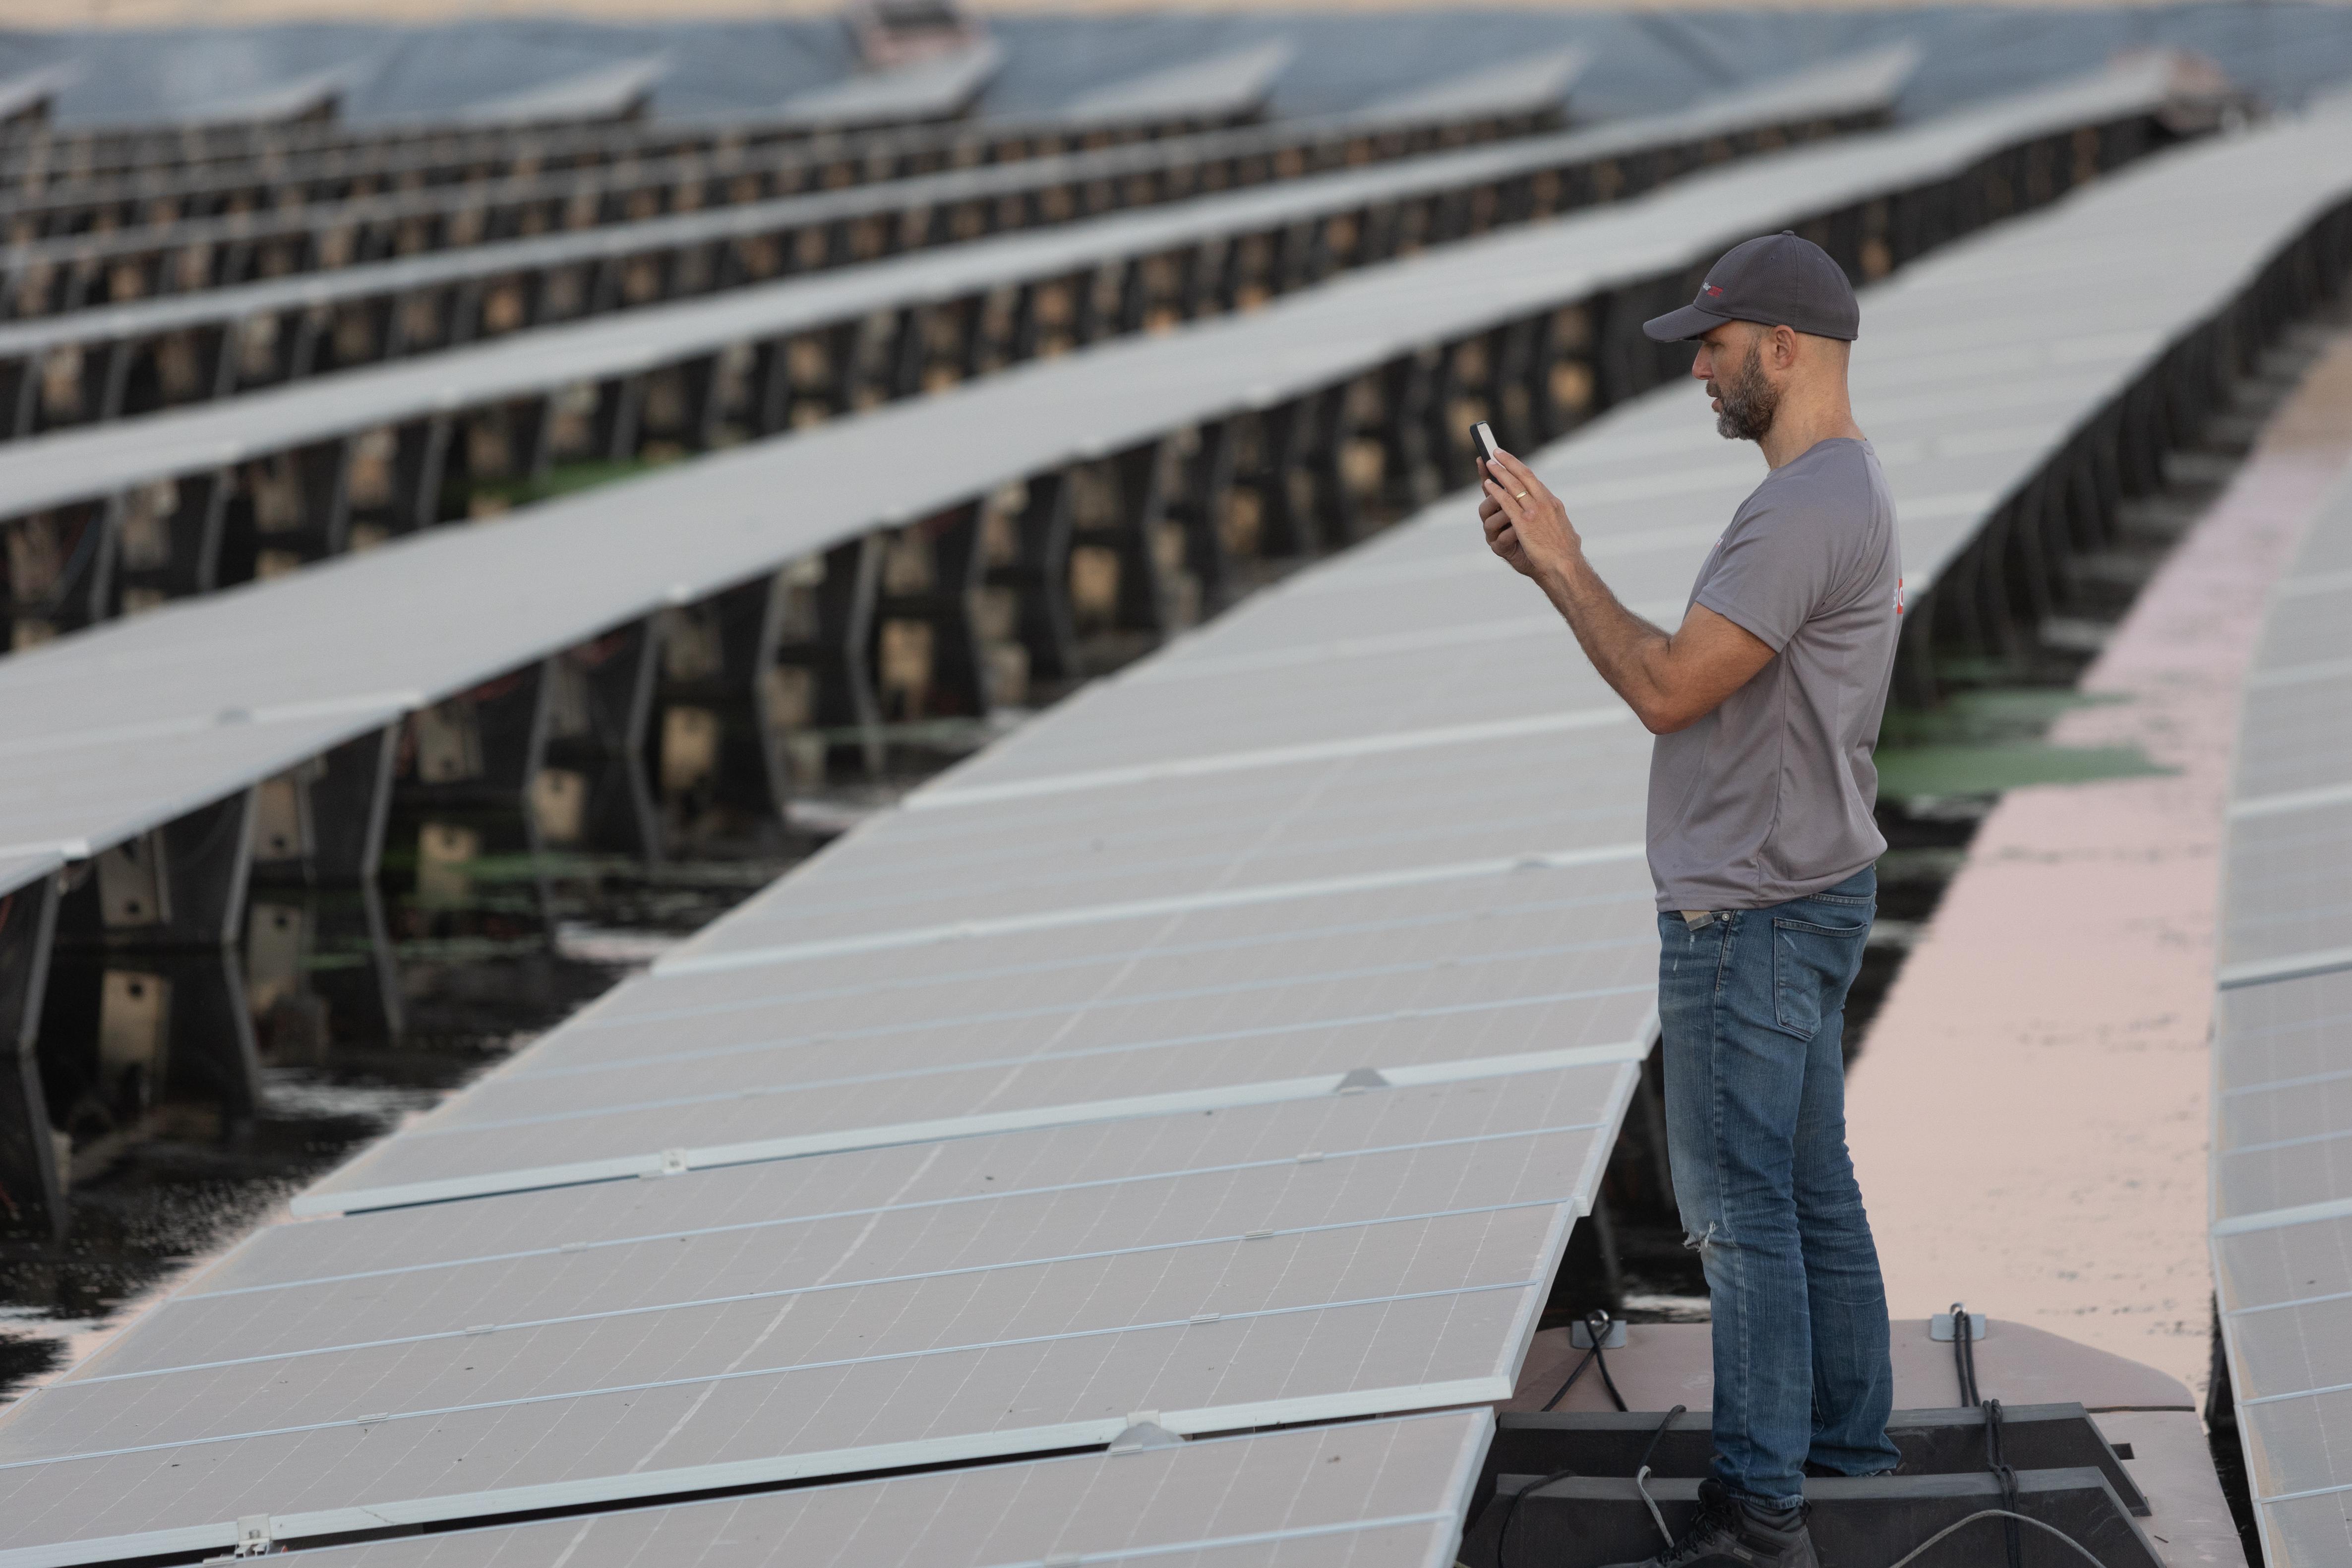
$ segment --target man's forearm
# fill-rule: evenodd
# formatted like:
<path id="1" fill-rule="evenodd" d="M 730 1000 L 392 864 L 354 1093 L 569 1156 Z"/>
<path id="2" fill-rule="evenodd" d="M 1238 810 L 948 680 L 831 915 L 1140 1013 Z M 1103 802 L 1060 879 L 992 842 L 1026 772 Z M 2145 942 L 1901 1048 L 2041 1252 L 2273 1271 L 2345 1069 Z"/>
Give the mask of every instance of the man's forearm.
<path id="1" fill-rule="evenodd" d="M 1564 618 L 1594 668 L 1650 729 L 1671 721 L 1660 667 L 1672 644 L 1667 634 L 1627 609 L 1578 551 L 1538 574 L 1538 583 Z"/>

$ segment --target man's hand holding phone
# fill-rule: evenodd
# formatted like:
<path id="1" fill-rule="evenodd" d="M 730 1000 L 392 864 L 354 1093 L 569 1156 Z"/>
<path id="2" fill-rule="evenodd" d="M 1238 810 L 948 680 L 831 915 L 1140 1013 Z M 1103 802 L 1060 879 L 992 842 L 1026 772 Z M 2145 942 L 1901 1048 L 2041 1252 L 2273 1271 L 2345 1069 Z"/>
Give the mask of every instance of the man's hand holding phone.
<path id="1" fill-rule="evenodd" d="M 1485 472 L 1480 515 L 1490 549 L 1519 573 L 1538 581 L 1558 574 L 1580 555 L 1581 542 L 1563 505 L 1522 461 L 1507 453 L 1491 447 L 1481 461 Z"/>

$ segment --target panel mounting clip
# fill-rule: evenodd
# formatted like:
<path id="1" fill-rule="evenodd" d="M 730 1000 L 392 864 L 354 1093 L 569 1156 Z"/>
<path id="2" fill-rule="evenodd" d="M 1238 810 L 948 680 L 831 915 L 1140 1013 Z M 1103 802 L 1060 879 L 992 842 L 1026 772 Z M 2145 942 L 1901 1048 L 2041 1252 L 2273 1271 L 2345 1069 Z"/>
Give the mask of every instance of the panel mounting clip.
<path id="1" fill-rule="evenodd" d="M 1609 1322 L 1601 1342 L 1601 1349 L 1620 1349 L 1625 1345 L 1627 1339 L 1627 1323 L 1625 1320 L 1612 1319 Z M 1571 1323 L 1571 1348 L 1584 1350 L 1592 1349 L 1592 1336 L 1591 1328 L 1586 1321 L 1579 1321 Z"/>
<path id="2" fill-rule="evenodd" d="M 221 1563 L 271 1554 L 274 1543 L 271 1517 L 267 1515 L 240 1516 L 236 1523 L 236 1542 L 229 1552 L 219 1556 L 205 1559 L 206 1563 Z"/>
<path id="3" fill-rule="evenodd" d="M 1127 1426 L 1112 1440 L 1108 1451 L 1110 1456 L 1119 1456 L 1180 1446 L 1182 1438 L 1160 1425 L 1160 1413 L 1155 1410 L 1132 1413 L 1129 1415 Z"/>
<path id="4" fill-rule="evenodd" d="M 1954 1314 L 1944 1312 L 1932 1315 L 1930 1325 L 1931 1341 L 1937 1342 L 1953 1342 L 1955 1339 Z M 1971 1342 L 1982 1341 L 1987 1337 L 1989 1320 L 1982 1314 L 1971 1312 L 1967 1314 L 1969 1325 L 1969 1338 Z"/>

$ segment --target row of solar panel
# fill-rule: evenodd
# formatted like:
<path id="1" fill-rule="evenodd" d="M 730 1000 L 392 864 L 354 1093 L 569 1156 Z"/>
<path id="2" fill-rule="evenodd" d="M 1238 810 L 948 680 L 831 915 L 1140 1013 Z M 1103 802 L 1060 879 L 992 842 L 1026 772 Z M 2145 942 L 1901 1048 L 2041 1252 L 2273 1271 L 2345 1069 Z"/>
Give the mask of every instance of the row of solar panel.
<path id="1" fill-rule="evenodd" d="M 268 773 L 382 721 L 665 605 L 694 605 L 795 558 L 820 557 L 889 520 L 937 517 L 1027 477 L 1102 469 L 1114 454 L 1160 450 L 1181 430 L 1321 395 L 1441 344 L 1484 346 L 1488 334 L 1617 292 L 1683 291 L 1683 273 L 1750 229 L 1864 209 L 1918 188 L 1933 193 L 2021 139 L 2073 141 L 2038 100 L 1916 131 L 1777 156 L 1748 174 L 1701 176 L 1637 203 L 1466 243 L 1406 265 L 1382 265 L 1259 311 L 1177 334 L 1121 342 L 798 437 L 703 460 L 649 481 L 530 510 L 496 528 L 468 530 L 270 585 L 267 625 L 250 614 L 251 600 L 128 622 L 100 640 L 71 639 L 0 675 L 20 745 L 47 734 L 46 775 L 19 774 L 0 845 L 110 844 L 232 789 L 248 767 Z M 1143 568 L 1162 519 L 1139 491 L 1101 520 L 1061 521 L 1066 534 L 1094 526 Z M 137 645 L 176 649 L 192 637 L 190 613 L 221 624 L 193 658 L 167 652 L 155 679 L 127 691 L 99 667 Z M 1485 395 L 1504 408 L 1519 383 L 1546 384 L 1551 366 L 1493 354 Z M 1388 434 L 1401 454 L 1423 439 L 1419 416 L 1393 422 Z M 100 714 L 108 730 L 97 751 L 70 738 Z M 1050 572 L 1026 590 L 1056 604 L 1067 587 Z M 106 750 L 131 744 L 147 762 L 126 772 Z M 85 663 L 106 696 L 70 690 Z M 1859 251 L 1859 226 L 1825 237 Z M 1255 385 L 1235 387 L 1234 364 L 1255 368 Z M 462 595 L 477 590 L 496 608 L 478 613 Z M 2105 120 L 2116 106 L 2095 94 L 2091 117 Z M 256 721 L 217 723 L 227 707 Z"/>
<path id="2" fill-rule="evenodd" d="M 647 122 L 641 118 L 667 63 L 661 55 L 631 59 L 492 98 L 431 120 L 358 127 L 338 123 L 336 110 L 361 73 L 341 66 L 198 107 L 172 123 L 142 127 L 56 129 L 47 122 L 52 100 L 79 77 L 74 64 L 50 67 L 0 85 L 0 184 L 17 194 L 10 211 L 47 212 L 54 196 L 68 205 L 95 199 L 94 216 L 117 200 L 205 198 L 221 184 L 270 203 L 309 198 L 315 183 L 384 174 L 431 183 L 517 170 L 730 149 L 952 120 L 967 114 L 1004 62 L 1002 47 L 984 39 L 970 47 L 797 94 L 765 110 L 707 121 Z M 1196 129 L 1257 115 L 1291 52 L 1279 43 L 1182 63 L 1095 88 L 1073 100 L 1039 130 L 1059 135 L 1083 126 L 1160 125 Z"/>
<path id="3" fill-rule="evenodd" d="M 1028 137 L 1008 142 L 988 165 L 905 170 L 894 160 L 849 163 L 794 147 L 762 152 L 729 168 L 698 159 L 530 177 L 458 192 L 433 189 L 343 204 L 324 212 L 299 209 L 113 232 L 94 238 L 19 245 L 0 257 L 19 280 L 17 313 L 37 317 L 53 305 L 79 305 L 91 288 L 158 298 L 22 322 L 7 329 L 5 356 L 58 373 L 56 355 L 179 332 L 271 332 L 270 319 L 385 300 L 406 305 L 406 314 L 382 345 L 320 344 L 337 363 L 414 352 L 441 334 L 417 323 L 417 305 L 463 285 L 480 294 L 519 289 L 531 307 L 516 316 L 497 299 L 476 300 L 470 331 L 509 330 L 530 320 L 614 308 L 994 232 L 1499 138 L 1537 128 L 1552 117 L 1540 93 L 1452 114 L 1349 116 L 1065 153 Z M 732 243 L 729 265 L 589 290 L 567 307 L 530 286 L 535 273 Z M 274 380 L 307 369 L 230 364 L 184 390 L 155 389 L 166 402 L 216 395 L 243 380 Z M 42 425 L 110 416 L 116 408 L 63 406 L 53 386 Z"/>
<path id="4" fill-rule="evenodd" d="M 1464 497 L 1303 575 L 1048 715 L 856 834 L 305 1198 L 315 1223 L 265 1230 L 83 1366 L 0 1420 L 0 1481 L 13 1566 L 220 1547 L 250 1518 L 279 1542 L 368 1526 L 647 1500 L 688 1491 L 1493 1400 L 1508 1389 L 1568 1227 L 1591 1194 L 1648 1035 L 1650 902 L 1638 847 L 1643 745 L 1538 602 L 1483 552 Z M 2343 110 L 2164 157 L 1956 247 L 1867 294 L 1858 388 L 1904 517 L 1906 574 L 1931 591 L 1988 520 L 2323 227 L 2352 199 Z M 1670 623 L 1693 565 L 1756 471 L 1719 445 L 1687 392 L 1629 404 L 1538 458 L 1624 595 Z M 892 438 L 920 428 L 939 473 L 965 459 L 938 400 L 463 536 L 498 542 L 557 519 L 574 561 L 607 560 L 653 514 L 673 570 L 716 576 L 747 514 L 677 506 L 669 489 L 773 490 L 771 467 L 827 441 L 842 493 L 889 500 Z M 252 605 L 309 601 L 339 577 L 386 588 L 394 561 L 443 552 L 442 540 L 263 589 L 234 627 L 207 605 L 77 639 L 215 704 L 255 696 L 223 674 L 269 645 Z M 368 1551 L 409 1563 L 443 1551 L 625 1553 L 656 1526 L 732 1531 L 828 1515 L 866 1531 L 887 1491 L 925 1524 L 953 1500 L 899 1481 Z M 1381 328 L 1408 296 L 1355 279 L 1243 322 L 1271 358 Z M 1297 1488 L 1291 1460 L 1246 1459 L 1243 1487 L 1207 1447 L 1072 1460 L 1062 1485 L 1116 1486 L 1139 1457 L 1192 1510 L 1192 1487 Z M 1453 1464 L 1427 1457 L 1375 1517 L 1318 1521 L 1332 1540 L 1394 1527 L 1410 1559 L 1451 1549 Z M 1554 296 L 1559 256 L 1518 235 L 1481 243 L 1497 316 Z M 991 403 L 1057 380 L 1064 416 L 1104 387 L 1068 361 L 990 390 Z M 49 655 L 0 671 L 27 735 L 63 735 L 31 681 Z M 989 1562 L 1029 1550 L 966 1512 L 956 1543 Z M 510 616 L 541 614 L 487 558 L 468 557 Z M 1000 1489 L 1034 1484 L 1027 1465 L 924 1484 Z M 2190 204 L 2214 221 L 2168 249 L 2150 244 Z M 1429 310 L 1456 293 L 1433 259 L 1412 268 Z M 1277 1546 L 1255 1521 L 1234 1533 L 1243 1561 Z M 1159 344 L 1096 351 L 1113 366 Z M 814 466 L 788 492 L 822 500 Z"/>
<path id="5" fill-rule="evenodd" d="M 68 627 L 117 610 L 226 584 L 244 574 L 202 559 L 232 506 L 244 510 L 298 468 L 308 475 L 262 525 L 272 558 L 300 562 L 467 512 L 462 487 L 533 477 L 562 458 L 614 460 L 769 435 L 1079 344 L 1232 310 L 1408 250 L 1654 185 L 1685 168 L 1780 142 L 1808 139 L 1881 113 L 1908 59 L 1895 55 L 1829 70 L 1799 84 L 1695 112 L 1330 174 L 1017 236 L 949 245 L 917 256 L 644 309 L 39 441 L 0 451 L 0 514 L 75 552 L 71 538 L 150 525 L 168 536 L 163 559 L 129 559 L 107 546 L 82 552 L 79 574 L 42 578 L 20 552 L 12 621 Z M 708 232 L 736 226 L 693 219 L 694 235 L 614 234 L 612 245 L 551 244 L 536 278 L 543 299 L 591 247 L 601 268 L 652 263 L 645 249 L 658 240 L 677 276 L 688 259 L 744 242 Z M 2067 131 L 2082 119 L 2140 122 L 2165 94 L 2162 71 L 2100 78 L 2084 94 L 2040 100 L 2048 126 Z M 364 482 L 383 438 L 415 454 L 388 492 Z M 578 386 L 598 404 L 562 444 L 554 411 Z M 347 274 L 359 310 L 390 322 L 401 307 Z M 1917 222 L 1883 242 L 1890 263 L 1924 247 L 1933 230 Z M 482 453 L 483 439 L 525 423 L 538 433 L 508 445 L 503 463 Z M 123 354 L 166 354 L 173 341 L 139 334 L 120 340 Z M 2018 132 L 2021 121 L 1994 121 L 1970 146 Z M 231 355 L 225 321 L 215 320 L 215 353 Z M 479 287 L 469 270 L 446 289 Z"/>
<path id="6" fill-rule="evenodd" d="M 2211 1215 L 2217 1289 L 2237 1416 L 2266 1554 L 2273 1568 L 2336 1563 L 2352 1552 L 2352 482 L 2339 482 L 2315 510 L 2305 540 L 2271 596 L 2256 656 L 2245 683 L 2226 845 L 2224 909 L 2216 1014 Z"/>
<path id="7" fill-rule="evenodd" d="M 89 215 L 100 221 L 95 230 L 43 236 L 40 212 L 65 200 L 52 196 L 6 220 L 13 242 L 0 251 L 0 309 L 21 318 L 190 292 L 396 258 L 481 247 L 522 237 L 728 207 L 867 182 L 886 188 L 839 210 L 885 216 L 906 205 L 997 198 L 1028 188 L 1007 172 L 985 167 L 1055 155 L 1056 178 L 1033 170 L 1029 182 L 1085 211 L 1090 184 L 1163 183 L 1195 163 L 1215 171 L 1250 160 L 1360 159 L 1556 122 L 1578 58 L 1564 55 L 1468 78 L 1437 95 L 1413 93 L 1350 113 L 1210 139 L 1204 132 L 1253 118 L 1169 103 L 1158 113 L 1008 125 L 982 124 L 819 141 L 801 137 L 655 158 L 636 157 L 432 184 L 400 178 L 391 189 L 331 195 L 318 202 L 247 202 L 236 188 L 220 195 L 231 210 L 205 211 L 209 203 L 139 201 L 133 220 L 117 226 L 104 202 Z M 927 172 L 940 177 L 894 200 L 887 182 Z M 1155 154 L 1154 138 L 1181 144 Z M 1404 144 L 1379 154 L 1383 137 Z"/>

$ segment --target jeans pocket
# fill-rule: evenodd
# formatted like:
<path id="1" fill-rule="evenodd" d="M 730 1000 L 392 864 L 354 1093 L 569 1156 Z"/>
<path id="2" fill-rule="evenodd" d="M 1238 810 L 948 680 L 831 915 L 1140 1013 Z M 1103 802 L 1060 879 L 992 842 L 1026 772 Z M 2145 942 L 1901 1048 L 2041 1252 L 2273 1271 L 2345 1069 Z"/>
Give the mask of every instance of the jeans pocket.
<path id="1" fill-rule="evenodd" d="M 1825 1012 L 1834 1013 L 1856 973 L 1870 926 L 1870 914 L 1864 910 L 1859 923 L 1847 926 L 1778 917 L 1772 920 L 1772 967 L 1776 1021 L 1780 1029 L 1809 1041 L 1820 1029 Z"/>

